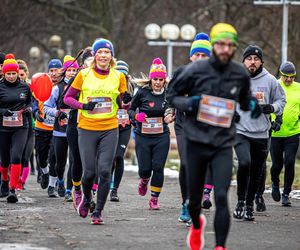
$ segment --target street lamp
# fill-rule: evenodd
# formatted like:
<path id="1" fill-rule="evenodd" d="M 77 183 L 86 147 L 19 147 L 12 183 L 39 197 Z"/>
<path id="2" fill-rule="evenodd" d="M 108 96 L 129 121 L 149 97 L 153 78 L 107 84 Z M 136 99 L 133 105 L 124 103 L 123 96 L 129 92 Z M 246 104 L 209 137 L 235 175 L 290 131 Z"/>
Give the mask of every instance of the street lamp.
<path id="1" fill-rule="evenodd" d="M 146 43 L 150 46 L 167 46 L 167 64 L 168 76 L 170 77 L 172 76 L 173 58 L 173 46 L 180 47 L 190 47 L 192 42 L 186 42 L 190 40 L 193 40 L 196 34 L 196 30 L 195 27 L 189 24 L 183 25 L 180 30 L 177 25 L 173 24 L 165 24 L 160 28 L 158 24 L 150 23 L 145 28 L 145 35 L 148 40 L 151 40 Z M 173 41 L 179 39 L 179 37 L 186 41 L 179 42 Z M 160 38 L 160 37 L 166 41 L 152 41 Z"/>

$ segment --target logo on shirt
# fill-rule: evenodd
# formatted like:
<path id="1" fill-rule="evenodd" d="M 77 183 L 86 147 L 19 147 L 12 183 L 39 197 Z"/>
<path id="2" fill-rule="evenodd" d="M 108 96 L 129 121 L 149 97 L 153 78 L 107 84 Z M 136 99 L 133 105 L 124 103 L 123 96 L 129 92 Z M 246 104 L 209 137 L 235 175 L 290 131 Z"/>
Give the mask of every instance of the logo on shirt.
<path id="1" fill-rule="evenodd" d="M 153 102 L 149 102 L 149 105 L 152 109 L 155 105 L 155 103 Z"/>
<path id="2" fill-rule="evenodd" d="M 20 93 L 20 99 L 26 99 L 27 98 L 27 94 L 25 93 Z"/>

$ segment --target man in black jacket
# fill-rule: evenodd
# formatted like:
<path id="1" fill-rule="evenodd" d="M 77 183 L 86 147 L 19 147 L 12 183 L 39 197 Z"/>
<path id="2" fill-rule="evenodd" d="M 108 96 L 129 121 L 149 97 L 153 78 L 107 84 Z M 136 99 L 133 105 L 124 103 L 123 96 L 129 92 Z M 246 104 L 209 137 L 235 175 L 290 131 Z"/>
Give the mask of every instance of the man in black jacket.
<path id="1" fill-rule="evenodd" d="M 212 29 L 210 35 L 213 55 L 210 59 L 194 62 L 187 66 L 183 71 L 174 81 L 167 95 L 168 102 L 180 111 L 186 112 L 185 131 L 187 142 L 186 148 L 187 155 L 188 177 L 189 209 L 193 224 L 190 229 L 187 239 L 187 243 L 190 249 L 202 249 L 204 245 L 204 236 L 205 219 L 204 215 L 200 215 L 204 181 L 207 169 L 209 165 L 215 186 L 216 215 L 214 225 L 216 236 L 216 250 L 225 249 L 225 244 L 229 229 L 230 218 L 227 201 L 227 194 L 230 184 L 232 172 L 232 148 L 235 138 L 235 126 L 233 120 L 236 103 L 239 102 L 242 110 L 251 110 L 253 119 L 262 114 L 255 98 L 251 97 L 249 77 L 243 66 L 231 60 L 236 50 L 237 42 L 237 32 L 230 24 L 218 23 Z"/>

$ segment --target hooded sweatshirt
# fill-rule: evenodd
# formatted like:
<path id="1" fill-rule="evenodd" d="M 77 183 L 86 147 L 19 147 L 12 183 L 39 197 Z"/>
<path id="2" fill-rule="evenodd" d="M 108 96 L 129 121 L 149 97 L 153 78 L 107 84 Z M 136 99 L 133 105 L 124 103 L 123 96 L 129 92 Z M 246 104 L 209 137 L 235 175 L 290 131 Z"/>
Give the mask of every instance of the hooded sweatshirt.
<path id="1" fill-rule="evenodd" d="M 257 75 L 251 79 L 251 84 L 250 86 L 252 94 L 258 100 L 259 104 L 271 104 L 274 108 L 274 115 L 282 115 L 286 100 L 284 91 L 275 77 L 268 72 L 264 67 L 262 72 Z M 263 114 L 257 119 L 251 119 L 249 111 L 242 111 L 239 105 L 237 105 L 237 111 L 240 116 L 240 121 L 236 125 L 237 133 L 242 134 L 248 137 L 255 138 L 269 138 L 269 130 L 271 127 L 270 118 L 270 114 Z"/>

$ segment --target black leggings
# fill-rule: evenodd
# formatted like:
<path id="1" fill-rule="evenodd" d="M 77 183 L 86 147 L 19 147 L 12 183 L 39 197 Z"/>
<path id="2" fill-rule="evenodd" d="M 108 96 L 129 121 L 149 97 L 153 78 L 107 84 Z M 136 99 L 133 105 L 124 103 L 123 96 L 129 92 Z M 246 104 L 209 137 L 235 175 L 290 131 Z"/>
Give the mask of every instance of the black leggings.
<path id="1" fill-rule="evenodd" d="M 22 160 L 22 157 L 26 142 L 27 138 L 28 130 L 28 128 L 18 128 L 18 129 L 10 131 L 6 131 L 4 132 L 0 131 L 0 154 L 1 166 L 4 168 L 8 168 L 10 164 L 21 164 Z"/>
<path id="2" fill-rule="evenodd" d="M 53 136 L 54 148 L 55 155 L 56 161 L 55 169 L 59 180 L 63 180 L 64 176 L 65 168 L 67 160 L 68 152 L 68 142 L 66 137 L 63 137 Z"/>
<path id="3" fill-rule="evenodd" d="M 119 188 L 120 183 L 124 172 L 124 156 L 130 137 L 131 133 L 131 129 L 122 129 L 124 130 L 119 130 L 119 138 L 116 153 L 112 170 L 112 175 L 114 172 L 114 177 L 113 186 L 115 189 Z"/>
<path id="4" fill-rule="evenodd" d="M 281 137 L 272 137 L 271 142 L 271 151 L 270 149 L 272 159 L 271 176 L 272 181 L 274 185 L 279 186 L 279 176 L 284 165 L 285 166 L 284 179 L 284 188 L 283 193 L 288 195 L 291 191 L 292 185 L 294 180 L 295 170 L 295 161 L 298 148 L 299 144 L 299 134 L 293 136 L 280 138 Z"/>
<path id="5" fill-rule="evenodd" d="M 186 151 L 186 140 L 184 134 L 178 134 L 176 135 L 178 151 L 180 159 L 179 181 L 181 192 L 182 199 L 182 203 L 184 203 L 187 201 L 188 197 L 188 189 L 187 178 L 187 174 Z"/>
<path id="6" fill-rule="evenodd" d="M 79 149 L 78 140 L 78 133 L 77 126 L 76 126 L 69 124 L 68 123 L 67 132 L 66 130 L 67 138 L 68 142 L 70 151 L 70 158 L 72 158 L 72 162 L 73 162 L 71 169 L 72 173 L 72 180 L 75 182 L 80 182 L 82 177 L 82 166 Z"/>
<path id="7" fill-rule="evenodd" d="M 35 137 L 34 130 L 31 128 L 28 129 L 27 139 L 25 147 L 23 154 L 22 161 L 22 167 L 29 167 L 29 162 L 33 152 L 35 141 Z"/>
<path id="8" fill-rule="evenodd" d="M 42 131 L 36 130 L 35 133 L 35 148 L 37 164 L 38 168 L 46 168 L 48 163 L 48 158 L 50 146 L 52 138 L 52 131 Z"/>
<path id="9" fill-rule="evenodd" d="M 226 239 L 229 231 L 230 223 L 230 216 L 228 207 L 227 194 L 229 188 L 232 175 L 232 147 L 220 148 L 216 148 L 203 144 L 187 140 L 186 152 L 187 152 L 189 198 L 189 210 L 193 223 L 195 229 L 200 228 L 199 217 L 201 210 L 201 205 L 204 185 L 207 169 L 210 168 L 211 174 L 214 181 L 214 193 L 216 206 L 216 210 L 214 222 L 214 226 L 216 238 L 216 245 L 225 246 Z"/>
<path id="10" fill-rule="evenodd" d="M 158 197 L 162 188 L 164 180 L 164 168 L 168 153 L 170 144 L 170 140 L 169 133 L 165 133 L 156 137 L 149 137 L 138 134 L 136 134 L 136 153 L 138 161 L 138 165 L 139 169 L 138 171 L 139 175 L 142 179 L 147 179 L 151 177 L 151 195 Z"/>
<path id="11" fill-rule="evenodd" d="M 258 190 L 259 180 L 263 167 L 267 157 L 268 151 L 268 139 L 259 139 L 247 137 L 241 134 L 237 134 L 237 144 L 235 145 L 235 149 L 238 160 L 237 181 L 237 190 L 238 200 L 246 201 L 246 205 L 253 206 L 253 202 L 257 191 Z"/>

